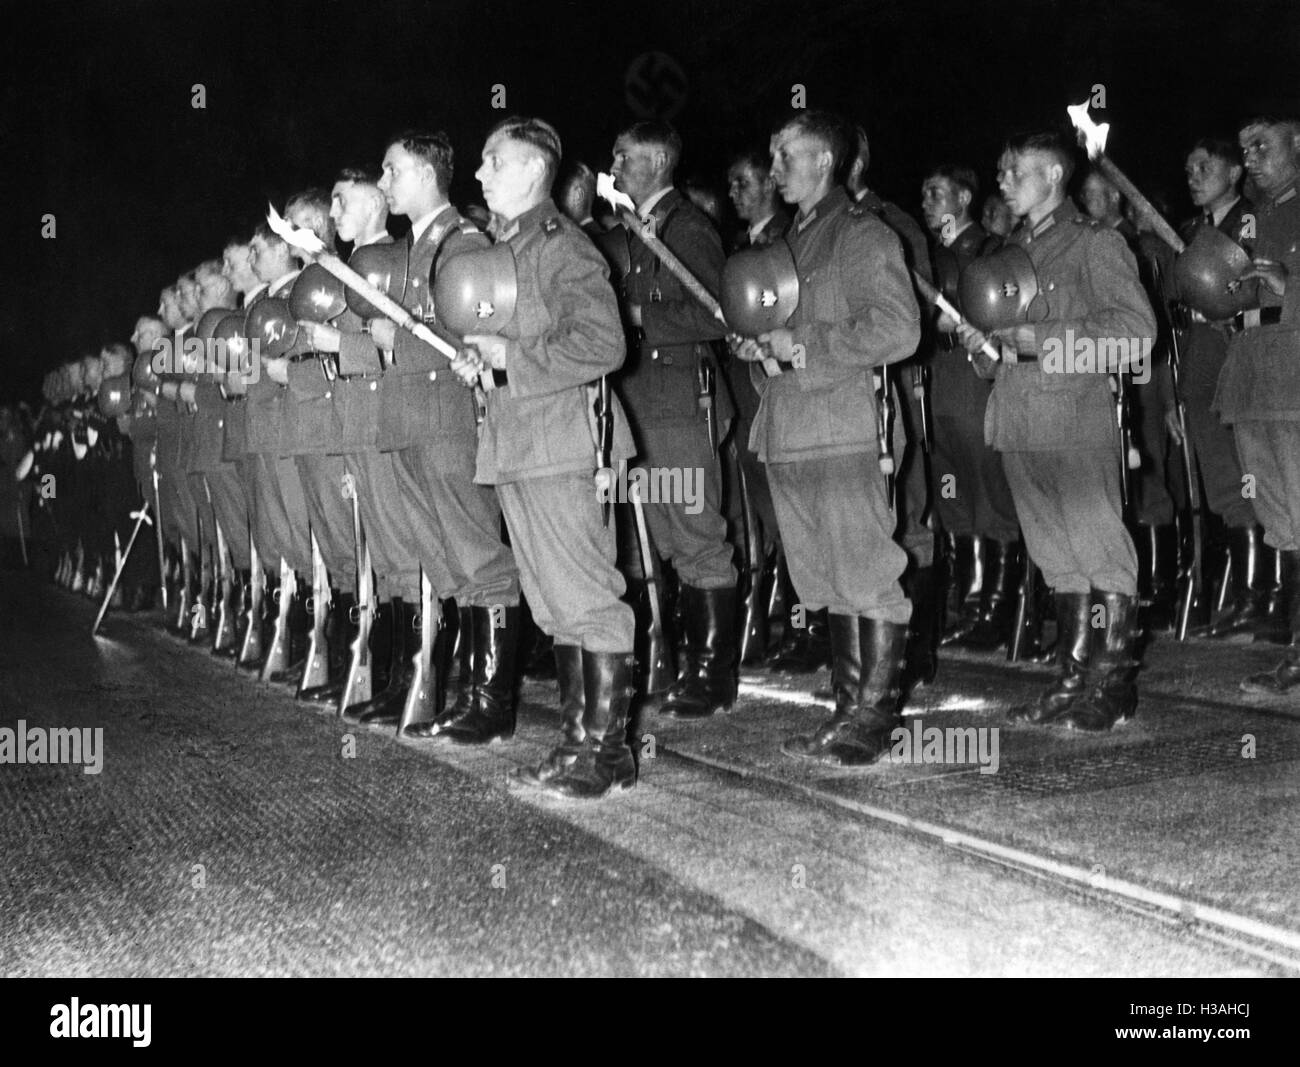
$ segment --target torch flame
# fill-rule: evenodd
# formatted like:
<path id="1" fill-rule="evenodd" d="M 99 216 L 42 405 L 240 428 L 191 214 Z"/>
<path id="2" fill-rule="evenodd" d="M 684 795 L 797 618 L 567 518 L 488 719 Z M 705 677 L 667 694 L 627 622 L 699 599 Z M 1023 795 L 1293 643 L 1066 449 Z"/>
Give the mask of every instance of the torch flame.
<path id="1" fill-rule="evenodd" d="M 271 230 L 292 246 L 312 255 L 317 255 L 325 250 L 324 244 L 316 234 L 309 230 L 295 227 L 281 216 L 272 205 L 268 204 L 267 220 Z"/>
<path id="2" fill-rule="evenodd" d="M 597 175 L 597 195 L 606 200 L 616 207 L 624 207 L 635 214 L 635 204 L 627 194 L 620 192 L 615 189 L 613 176 L 602 172 Z"/>
<path id="3" fill-rule="evenodd" d="M 1079 105 L 1067 106 L 1067 112 L 1073 125 L 1082 136 L 1089 158 L 1095 160 L 1104 153 L 1110 127 L 1110 123 L 1095 124 L 1088 114 L 1089 104 L 1086 100 Z"/>

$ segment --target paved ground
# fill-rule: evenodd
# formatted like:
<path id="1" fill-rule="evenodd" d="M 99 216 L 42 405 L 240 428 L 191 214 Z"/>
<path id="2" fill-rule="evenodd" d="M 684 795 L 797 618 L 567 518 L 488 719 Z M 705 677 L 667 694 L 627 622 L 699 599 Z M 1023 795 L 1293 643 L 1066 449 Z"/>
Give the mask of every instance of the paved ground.
<path id="1" fill-rule="evenodd" d="M 1298 936 L 1300 703 L 1236 707 L 1235 677 L 1277 653 L 1242 647 L 1161 644 L 1151 650 L 1139 721 L 1103 739 L 1082 739 L 1027 728 L 1000 730 L 998 773 L 981 775 L 974 766 L 891 764 L 850 776 L 807 769 L 780 756 L 777 739 L 818 714 L 805 685 L 748 674 L 743 704 L 728 717 L 690 727 L 643 717 L 641 786 L 600 805 L 553 801 L 507 785 L 506 770 L 545 753 L 556 725 L 550 686 L 528 683 L 517 740 L 479 752 L 412 746 L 310 710 L 162 634 L 150 617 L 112 618 L 99 639 L 88 637 L 94 606 L 11 573 L 0 575 L 0 726 L 103 728 L 103 772 L 90 776 L 71 766 L 0 764 L 0 973 L 8 975 L 748 974 L 1187 975 L 1291 973 L 1298 954 L 1256 939 L 1257 952 L 1213 941 L 1195 915 L 1142 915 L 1106 887 L 1121 880 Z M 1007 705 L 1041 685 L 1041 670 L 1005 666 L 997 656 L 947 660 L 940 683 L 917 697 L 911 710 L 926 726 L 999 727 Z M 1082 887 L 974 854 L 959 836 L 1095 877 Z"/>

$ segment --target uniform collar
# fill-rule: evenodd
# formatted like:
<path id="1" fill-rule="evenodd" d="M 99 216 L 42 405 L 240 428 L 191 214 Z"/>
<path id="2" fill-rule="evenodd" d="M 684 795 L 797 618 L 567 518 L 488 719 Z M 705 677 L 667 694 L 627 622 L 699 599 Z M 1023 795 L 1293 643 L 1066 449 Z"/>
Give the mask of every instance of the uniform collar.
<path id="1" fill-rule="evenodd" d="M 1210 222 L 1216 227 L 1222 224 L 1224 219 L 1242 199 L 1239 195 L 1229 203 L 1210 214 Z"/>
<path id="2" fill-rule="evenodd" d="M 1026 236 L 1030 239 L 1036 238 L 1052 228 L 1056 223 L 1070 219 L 1077 214 L 1077 209 L 1067 197 L 1052 211 L 1031 228 L 1027 221 L 1021 224 L 1026 231 Z"/>
<path id="3" fill-rule="evenodd" d="M 850 205 L 848 193 L 841 187 L 835 186 L 805 214 L 801 211 L 795 217 L 795 234 L 803 232 L 815 219 L 828 217 L 847 210 Z M 862 203 L 870 191 L 865 191 L 863 195 L 858 197 L 858 202 Z"/>
<path id="4" fill-rule="evenodd" d="M 945 236 L 944 231 L 940 230 L 940 240 L 944 247 L 949 248 L 956 243 L 961 236 L 974 225 L 974 220 L 968 219 L 966 223 L 961 227 L 953 232 L 949 236 Z"/>
<path id="5" fill-rule="evenodd" d="M 775 211 L 766 216 L 758 222 L 748 227 L 748 239 L 752 245 L 756 240 L 763 235 L 766 228 L 776 217 Z"/>
<path id="6" fill-rule="evenodd" d="M 508 223 L 504 225 L 497 237 L 498 242 L 509 241 L 516 236 L 540 225 L 543 220 L 558 215 L 559 211 L 552 199 L 547 197 Z"/>
<path id="7" fill-rule="evenodd" d="M 413 220 L 411 227 L 412 245 L 417 244 L 429 230 L 434 222 L 445 212 L 453 207 L 449 201 L 438 208 L 417 220 Z"/>
<path id="8" fill-rule="evenodd" d="M 637 208 L 637 215 L 643 220 L 647 219 L 653 212 L 656 206 L 660 204 L 667 196 L 675 191 L 674 186 L 668 185 L 651 196 Z"/>
<path id="9" fill-rule="evenodd" d="M 279 277 L 268 286 L 267 291 L 267 296 L 274 296 L 286 289 L 290 284 L 301 272 L 298 268 Z"/>
<path id="10" fill-rule="evenodd" d="M 1297 183 L 1300 179 L 1294 179 L 1289 183 L 1271 200 L 1271 206 L 1278 206 L 1296 197 L 1297 193 Z"/>

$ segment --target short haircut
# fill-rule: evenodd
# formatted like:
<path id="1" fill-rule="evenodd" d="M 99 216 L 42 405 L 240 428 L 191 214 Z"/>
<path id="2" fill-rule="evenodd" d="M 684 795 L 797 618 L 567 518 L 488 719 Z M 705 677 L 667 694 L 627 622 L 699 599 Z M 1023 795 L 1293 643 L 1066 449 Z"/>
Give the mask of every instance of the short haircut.
<path id="1" fill-rule="evenodd" d="M 978 200 L 980 189 L 980 183 L 974 168 L 961 164 L 943 164 L 933 168 L 928 177 L 939 177 L 947 180 L 970 194 L 972 205 Z"/>
<path id="2" fill-rule="evenodd" d="M 323 214 L 328 215 L 330 207 L 330 192 L 320 187 L 309 187 L 290 196 L 286 202 L 285 211 L 286 216 L 296 209 L 303 207 L 318 208 Z"/>
<path id="3" fill-rule="evenodd" d="M 757 147 L 750 146 L 736 152 L 729 158 L 728 169 L 737 166 L 747 166 L 753 169 L 756 174 L 765 179 L 770 174 L 771 164 L 770 153 Z"/>
<path id="4" fill-rule="evenodd" d="M 548 191 L 552 186 L 558 173 L 563 152 L 560 136 L 553 126 L 539 118 L 509 116 L 498 123 L 488 132 L 487 139 L 500 135 L 528 145 L 539 153 L 543 160 L 545 168 L 543 183 Z"/>
<path id="5" fill-rule="evenodd" d="M 103 347 L 102 354 L 114 356 L 126 361 L 128 365 L 134 361 L 136 353 L 133 350 L 132 346 L 127 343 L 119 341 L 115 341 L 107 344 Z"/>
<path id="6" fill-rule="evenodd" d="M 262 239 L 266 243 L 271 244 L 278 243 L 287 245 L 283 238 L 270 227 L 269 223 L 259 223 L 254 232 L 253 237 Z"/>
<path id="7" fill-rule="evenodd" d="M 1286 127 L 1289 133 L 1293 134 L 1300 133 L 1300 120 L 1293 116 L 1275 113 L 1250 116 L 1238 124 L 1237 132 L 1239 133 L 1250 127 L 1257 126 L 1273 127 L 1280 126 Z"/>
<path id="8" fill-rule="evenodd" d="M 565 194 L 569 188 L 576 187 L 580 189 L 585 203 L 589 203 L 595 197 L 596 189 L 596 175 L 590 166 L 581 160 L 575 160 L 565 164 L 561 171 L 556 183 Z"/>
<path id="9" fill-rule="evenodd" d="M 1095 179 L 1102 184 L 1106 188 L 1114 192 L 1116 199 L 1122 199 L 1122 195 L 1118 186 L 1105 172 L 1095 165 L 1090 165 L 1084 175 L 1083 180 Z"/>
<path id="10" fill-rule="evenodd" d="M 1015 135 L 1006 142 L 1006 150 L 1018 155 L 1030 152 L 1037 152 L 1050 155 L 1063 168 L 1062 187 L 1068 184 L 1075 170 L 1075 154 L 1066 144 L 1060 135 L 1054 131 L 1038 131 Z"/>
<path id="11" fill-rule="evenodd" d="M 240 236 L 236 235 L 232 235 L 223 243 L 223 253 L 230 248 L 241 247 L 247 247 L 251 239 L 251 235 Z"/>
<path id="12" fill-rule="evenodd" d="M 1242 161 L 1241 151 L 1238 144 L 1226 138 L 1216 137 L 1204 137 L 1197 140 L 1188 151 L 1187 156 L 1197 150 L 1203 150 L 1210 156 L 1221 160 L 1232 166 L 1242 167 Z"/>
<path id="13" fill-rule="evenodd" d="M 443 131 L 407 130 L 389 139 L 388 146 L 398 145 L 421 162 L 432 166 L 439 189 L 446 194 L 449 190 L 453 174 L 454 154 L 450 140 Z"/>
<path id="14" fill-rule="evenodd" d="M 832 155 L 832 172 L 837 182 L 842 182 L 851 161 L 849 157 L 852 146 L 850 128 L 840 116 L 825 110 L 800 110 L 777 124 L 774 132 L 778 133 L 791 127 L 801 134 L 817 139 Z"/>
<path id="15" fill-rule="evenodd" d="M 651 146 L 663 149 L 667 158 L 667 169 L 670 173 L 675 170 L 681 159 L 683 145 L 680 135 L 671 124 L 663 120 L 643 120 L 635 123 L 623 130 L 619 136 L 641 146 Z"/>
<path id="16" fill-rule="evenodd" d="M 338 171 L 334 180 L 336 184 L 343 182 L 377 185 L 379 180 L 379 173 L 372 168 L 361 166 L 345 166 Z"/>
<path id="17" fill-rule="evenodd" d="M 195 268 L 194 272 L 196 280 L 204 274 L 215 275 L 224 277 L 223 272 L 223 266 L 220 260 L 214 259 L 205 261 Z"/>

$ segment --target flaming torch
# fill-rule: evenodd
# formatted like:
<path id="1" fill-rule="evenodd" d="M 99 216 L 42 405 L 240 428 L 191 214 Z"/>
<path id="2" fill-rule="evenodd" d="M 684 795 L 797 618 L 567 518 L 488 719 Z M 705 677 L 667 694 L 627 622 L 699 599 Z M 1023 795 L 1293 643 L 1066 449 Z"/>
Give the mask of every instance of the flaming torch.
<path id="1" fill-rule="evenodd" d="M 1067 112 L 1078 133 L 1080 143 L 1086 150 L 1090 159 L 1137 209 L 1147 214 L 1157 235 L 1178 254 L 1187 247 L 1170 225 L 1154 208 L 1149 201 L 1104 152 L 1110 128 L 1110 123 L 1097 124 L 1090 118 L 1088 101 L 1079 105 L 1067 106 Z"/>
<path id="2" fill-rule="evenodd" d="M 454 362 L 460 354 L 460 349 L 414 318 L 410 312 L 332 254 L 326 251 L 323 243 L 317 235 L 310 230 L 298 228 L 280 216 L 273 206 L 268 205 L 267 221 L 272 230 L 289 244 L 312 257 L 314 261 L 368 301 L 401 328 Z M 490 369 L 485 369 L 480 378 L 484 389 L 491 389 L 494 383 Z"/>

